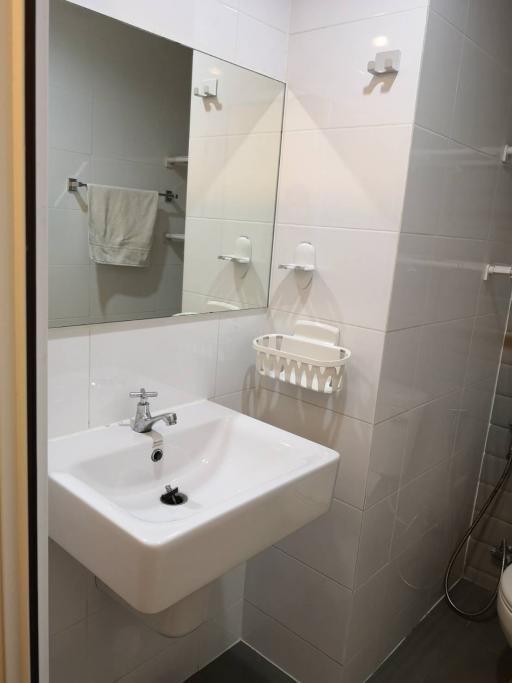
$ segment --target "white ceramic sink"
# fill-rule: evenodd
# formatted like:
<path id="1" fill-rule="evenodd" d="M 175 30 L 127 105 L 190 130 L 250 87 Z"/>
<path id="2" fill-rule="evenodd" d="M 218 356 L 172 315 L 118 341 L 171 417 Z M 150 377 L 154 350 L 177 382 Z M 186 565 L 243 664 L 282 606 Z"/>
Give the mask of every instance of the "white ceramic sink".
<path id="1" fill-rule="evenodd" d="M 209 583 L 230 569 L 322 514 L 329 508 L 339 457 L 336 452 L 208 401 L 172 407 L 178 416 L 178 425 L 170 427 L 158 422 L 155 431 L 140 435 L 125 425 L 111 425 L 51 440 L 49 444 L 49 496 L 51 537 L 133 607 L 144 613 L 160 612 Z M 164 505 L 160 500 L 167 483 L 177 487 L 189 497 L 186 503 L 176 506 Z M 164 457 L 159 463 L 152 462 L 153 439 L 163 438 Z"/>

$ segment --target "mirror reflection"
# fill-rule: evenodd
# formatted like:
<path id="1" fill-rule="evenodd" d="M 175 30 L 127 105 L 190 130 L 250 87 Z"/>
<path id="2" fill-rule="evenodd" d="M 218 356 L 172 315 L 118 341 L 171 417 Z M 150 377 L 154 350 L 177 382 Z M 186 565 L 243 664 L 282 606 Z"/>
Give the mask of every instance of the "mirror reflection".
<path id="1" fill-rule="evenodd" d="M 71 4 L 54 0 L 51 7 L 49 122 L 49 314 L 51 327 L 262 307 L 267 306 L 284 95 L 282 83 Z"/>

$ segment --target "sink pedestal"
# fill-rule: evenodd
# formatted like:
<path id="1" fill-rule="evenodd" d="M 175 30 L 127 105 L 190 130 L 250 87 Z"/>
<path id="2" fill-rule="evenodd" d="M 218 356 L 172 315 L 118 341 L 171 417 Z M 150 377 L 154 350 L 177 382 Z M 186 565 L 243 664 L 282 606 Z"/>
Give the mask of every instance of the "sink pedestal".
<path id="1" fill-rule="evenodd" d="M 152 614 L 146 614 L 136 610 L 100 580 L 96 578 L 97 587 L 107 595 L 127 608 L 153 630 L 169 638 L 177 638 L 187 635 L 206 622 L 211 583 L 207 585 L 160 612 Z"/>

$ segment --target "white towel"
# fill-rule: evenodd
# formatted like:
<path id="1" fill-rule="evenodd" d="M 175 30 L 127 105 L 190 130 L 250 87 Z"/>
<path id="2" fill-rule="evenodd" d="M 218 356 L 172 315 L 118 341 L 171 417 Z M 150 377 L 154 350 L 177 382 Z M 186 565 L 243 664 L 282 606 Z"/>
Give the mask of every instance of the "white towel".
<path id="1" fill-rule="evenodd" d="M 154 191 L 137 190 L 88 184 L 89 242 L 89 253 L 92 260 L 97 263 L 114 265 L 143 267 L 147 265 L 152 243 L 158 206 L 158 193 Z"/>

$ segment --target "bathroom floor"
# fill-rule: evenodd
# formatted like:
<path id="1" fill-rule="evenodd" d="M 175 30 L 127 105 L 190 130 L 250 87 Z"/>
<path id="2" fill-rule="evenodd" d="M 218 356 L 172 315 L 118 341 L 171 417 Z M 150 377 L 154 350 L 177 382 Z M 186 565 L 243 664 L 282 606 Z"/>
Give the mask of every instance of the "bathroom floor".
<path id="1" fill-rule="evenodd" d="M 507 645 L 495 615 L 490 621 L 478 622 L 468 621 L 455 614 L 443 600 L 426 619 L 419 624 L 395 652 L 370 679 L 368 683 L 512 683 L 512 651 Z M 458 584 L 455 596 L 465 610 L 478 610 L 490 594 L 469 581 L 463 581 Z"/>
<path id="2" fill-rule="evenodd" d="M 188 679 L 186 683 L 295 683 L 292 679 L 261 656 L 254 650 L 243 643 L 239 642 L 195 675 Z"/>
<path id="3" fill-rule="evenodd" d="M 485 622 L 472 622 L 457 616 L 443 601 L 419 624 L 402 644 L 371 678 L 367 683 L 512 683 L 512 650 L 507 645 L 496 616 Z M 190 679 L 186 683 L 293 683 L 291 679 L 244 643 L 240 642 Z M 470 611 L 479 609 L 489 597 L 488 592 L 468 581 L 458 583 L 455 596 L 461 607 Z"/>

